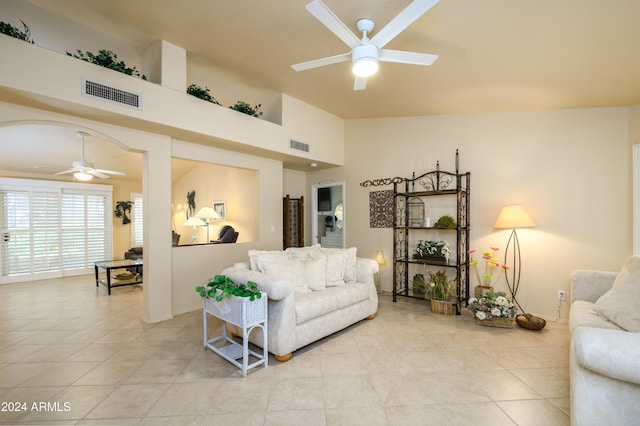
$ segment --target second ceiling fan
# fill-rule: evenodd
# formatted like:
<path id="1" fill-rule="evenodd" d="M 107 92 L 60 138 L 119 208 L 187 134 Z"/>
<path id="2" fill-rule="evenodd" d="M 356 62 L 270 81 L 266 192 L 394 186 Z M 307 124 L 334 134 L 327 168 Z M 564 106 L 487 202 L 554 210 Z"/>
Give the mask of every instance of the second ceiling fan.
<path id="1" fill-rule="evenodd" d="M 362 39 L 358 38 L 321 0 L 315 0 L 305 6 L 307 10 L 339 38 L 353 50 L 347 53 L 291 65 L 295 71 L 302 71 L 341 62 L 352 60 L 352 70 L 355 75 L 354 90 L 365 90 L 367 78 L 378 71 L 378 61 L 418 65 L 430 65 L 437 59 L 439 55 L 386 49 L 382 48 L 411 24 L 435 5 L 440 0 L 415 0 L 410 4 L 369 40 L 369 36 L 375 25 L 373 21 L 365 18 L 357 21 L 356 26 L 362 34 Z"/>

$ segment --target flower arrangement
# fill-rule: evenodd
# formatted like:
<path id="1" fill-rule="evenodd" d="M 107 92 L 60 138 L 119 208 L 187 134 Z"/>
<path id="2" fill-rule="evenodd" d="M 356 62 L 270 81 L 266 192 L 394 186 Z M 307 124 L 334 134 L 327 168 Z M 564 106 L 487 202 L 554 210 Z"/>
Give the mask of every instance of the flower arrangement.
<path id="1" fill-rule="evenodd" d="M 255 282 L 249 281 L 245 284 L 236 284 L 229 278 L 223 275 L 216 275 L 215 277 L 210 279 L 208 283 L 203 286 L 198 286 L 194 289 L 204 298 L 213 298 L 219 302 L 223 300 L 223 298 L 230 298 L 233 296 L 250 298 L 248 300 L 253 301 L 257 298 L 261 298 L 261 294 Z"/>
<path id="2" fill-rule="evenodd" d="M 500 274 L 495 274 L 496 270 L 507 270 L 508 266 L 505 264 L 501 264 L 499 258 L 494 255 L 500 248 L 490 247 L 490 251 L 486 251 L 482 253 L 482 258 L 485 261 L 483 274 L 481 276 L 478 268 L 479 262 L 472 257 L 473 253 L 477 250 L 472 250 L 468 251 L 469 257 L 469 264 L 475 272 L 478 284 L 482 287 L 491 287 L 499 275 Z"/>
<path id="3" fill-rule="evenodd" d="M 419 240 L 416 248 L 415 255 L 420 258 L 425 258 L 429 256 L 444 257 L 448 260 L 450 253 L 448 242 L 444 241 L 427 241 Z"/>
<path id="4" fill-rule="evenodd" d="M 486 292 L 480 299 L 473 297 L 469 299 L 468 309 L 474 313 L 476 318 L 480 320 L 487 320 L 495 318 L 506 318 L 513 319 L 516 315 L 516 309 L 514 304 L 506 296 L 504 292 Z"/>
<path id="5" fill-rule="evenodd" d="M 450 281 L 446 275 L 445 271 L 438 271 L 435 273 L 429 270 L 429 281 L 427 285 L 427 294 L 429 298 L 433 300 L 449 301 L 456 296 L 453 291 L 452 281 Z"/>

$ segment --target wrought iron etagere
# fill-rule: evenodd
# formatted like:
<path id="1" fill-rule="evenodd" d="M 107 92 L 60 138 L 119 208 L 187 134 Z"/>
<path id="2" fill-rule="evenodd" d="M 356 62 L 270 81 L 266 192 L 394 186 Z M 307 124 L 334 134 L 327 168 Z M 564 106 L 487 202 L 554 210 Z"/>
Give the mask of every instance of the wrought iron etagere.
<path id="1" fill-rule="evenodd" d="M 417 298 L 425 298 L 413 294 L 409 273 L 410 265 L 422 265 L 455 270 L 457 297 L 456 314 L 460 314 L 462 306 L 466 306 L 469 295 L 469 252 L 470 224 L 469 220 L 470 192 L 470 172 L 459 173 L 459 154 L 456 149 L 455 166 L 455 172 L 440 171 L 439 160 L 436 165 L 436 170 L 428 172 L 416 177 L 414 172 L 412 178 L 394 182 L 394 210 L 393 220 L 394 226 L 393 301 L 396 302 L 398 296 Z M 416 198 L 424 200 L 434 196 L 449 197 L 455 197 L 455 207 L 456 227 L 450 230 L 446 230 L 425 224 L 417 227 L 415 221 L 410 221 L 409 201 Z M 446 262 L 412 258 L 413 247 L 409 247 L 410 233 L 418 232 L 427 239 L 429 234 L 436 230 L 446 232 L 455 232 L 455 254 Z"/>

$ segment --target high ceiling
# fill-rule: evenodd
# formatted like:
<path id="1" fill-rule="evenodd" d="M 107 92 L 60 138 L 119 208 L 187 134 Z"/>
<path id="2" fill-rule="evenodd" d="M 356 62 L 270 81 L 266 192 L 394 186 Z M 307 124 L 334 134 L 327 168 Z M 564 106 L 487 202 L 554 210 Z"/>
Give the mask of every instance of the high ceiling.
<path id="1" fill-rule="evenodd" d="M 290 68 L 292 64 L 348 52 L 349 48 L 305 9 L 308 0 L 27 0 L 28 4 L 58 18 L 51 21 L 57 31 L 66 31 L 54 25 L 63 17 L 132 43 L 141 50 L 159 40 L 166 40 L 187 50 L 189 64 L 236 80 L 263 92 L 285 93 L 344 118 L 360 118 L 635 105 L 640 103 L 640 0 L 442 0 L 389 43 L 385 48 L 437 54 L 440 58 L 430 67 L 381 62 L 379 72 L 368 80 L 366 90 L 354 92 L 350 63 L 346 62 L 297 73 Z M 42 140 L 42 128 L 0 128 L 0 169 L 47 176 L 71 166 L 72 161 L 80 160 L 81 148 L 75 129 L 52 129 L 45 144 Z M 325 4 L 356 33 L 355 22 L 364 17 L 374 20 L 379 31 L 412 0 L 324 0 Z M 139 179 L 141 154 L 127 153 L 94 134 L 87 142 L 87 159 L 99 168 L 127 171 L 127 179 Z M 175 176 L 193 166 L 176 160 Z M 20 4 L 17 0 L 0 0 L 0 12 L 3 5 Z M 20 130 L 20 139 L 12 134 Z"/>
<path id="2" fill-rule="evenodd" d="M 403 116 L 605 106 L 624 106 L 640 103 L 640 0 L 442 0 L 388 44 L 386 48 L 438 54 L 439 58 L 431 67 L 382 63 L 378 74 L 369 79 L 366 90 L 354 92 L 349 62 L 297 73 L 292 70 L 291 64 L 348 52 L 349 48 L 304 9 L 309 0 L 29 0 L 32 4 L 101 31 L 133 42 L 143 48 L 162 38 L 187 50 L 190 62 L 235 76 L 264 91 L 283 92 L 345 118 Z M 364 17 L 374 20 L 378 30 L 409 4 L 411 0 L 324 0 L 325 4 L 356 33 L 355 22 Z"/>

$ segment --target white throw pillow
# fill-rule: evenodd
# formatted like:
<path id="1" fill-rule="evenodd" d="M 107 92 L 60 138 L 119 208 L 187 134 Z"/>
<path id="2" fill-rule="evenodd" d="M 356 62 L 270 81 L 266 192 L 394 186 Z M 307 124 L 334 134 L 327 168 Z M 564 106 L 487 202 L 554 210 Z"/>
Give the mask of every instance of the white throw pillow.
<path id="1" fill-rule="evenodd" d="M 640 256 L 632 256 L 625 264 L 615 280 L 612 288 L 597 300 L 594 307 L 597 313 L 625 330 L 632 332 L 640 332 Z"/>
<path id="2" fill-rule="evenodd" d="M 284 261 L 289 260 L 289 255 L 283 251 L 274 251 L 252 250 L 248 250 L 249 257 L 251 270 L 258 271 L 260 270 L 258 264 L 263 260 L 275 260 Z"/>
<path id="3" fill-rule="evenodd" d="M 290 255 L 291 258 L 298 259 L 308 259 L 313 257 L 319 252 L 320 248 L 320 244 L 315 244 L 315 245 L 304 247 L 290 247 L 285 250 L 286 253 Z"/>
<path id="4" fill-rule="evenodd" d="M 268 259 L 261 259 L 261 260 L 258 266 L 260 271 L 266 274 L 290 280 L 293 284 L 295 293 L 308 293 L 311 291 L 308 287 L 304 278 L 299 262 L 296 260 Z"/>
<path id="5" fill-rule="evenodd" d="M 298 261 L 302 269 L 303 276 L 307 286 L 310 290 L 317 291 L 321 291 L 325 289 L 325 279 L 326 257 L 318 254 L 316 258 Z"/>
<path id="6" fill-rule="evenodd" d="M 343 276 L 345 267 L 346 257 L 345 253 L 341 251 L 326 251 L 322 251 L 326 258 L 325 277 L 325 281 L 326 287 L 336 287 L 344 284 Z"/>
<path id="7" fill-rule="evenodd" d="M 345 263 L 343 275 L 343 281 L 346 283 L 352 283 L 356 282 L 356 268 L 357 248 L 355 247 L 345 249 L 325 248 L 321 248 L 320 252 L 327 254 L 328 253 L 343 253 L 345 256 Z"/>

